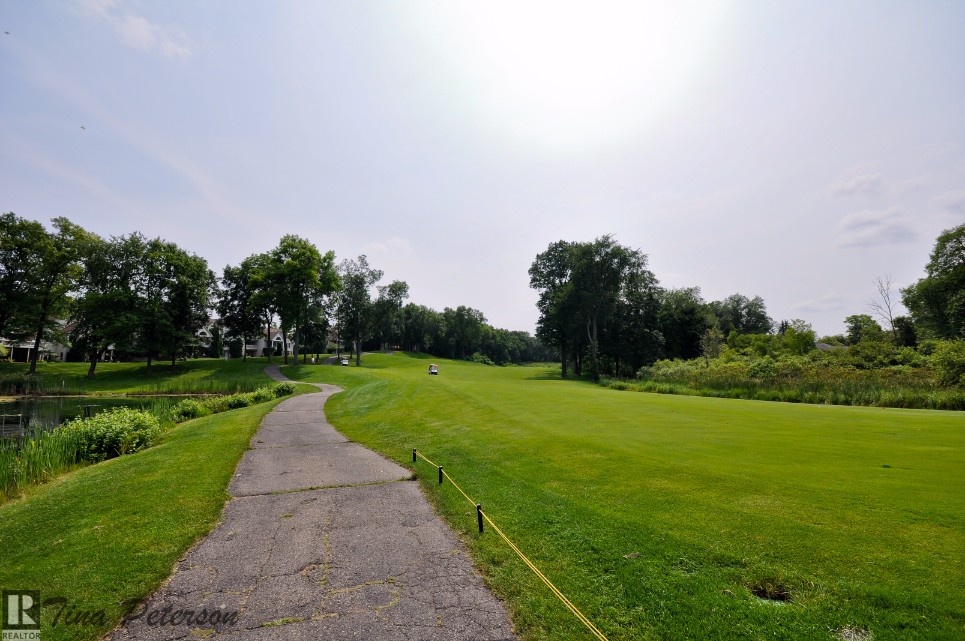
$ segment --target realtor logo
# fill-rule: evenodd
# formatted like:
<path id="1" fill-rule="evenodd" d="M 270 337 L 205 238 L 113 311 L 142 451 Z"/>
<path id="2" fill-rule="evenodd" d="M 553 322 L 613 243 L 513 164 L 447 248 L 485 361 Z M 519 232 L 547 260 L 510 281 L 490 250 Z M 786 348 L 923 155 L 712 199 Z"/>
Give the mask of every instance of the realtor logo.
<path id="1" fill-rule="evenodd" d="M 38 591 L 11 591 L 3 590 L 2 595 L 2 631 L 0 631 L 0 641 L 36 641 L 40 639 L 40 599 Z"/>

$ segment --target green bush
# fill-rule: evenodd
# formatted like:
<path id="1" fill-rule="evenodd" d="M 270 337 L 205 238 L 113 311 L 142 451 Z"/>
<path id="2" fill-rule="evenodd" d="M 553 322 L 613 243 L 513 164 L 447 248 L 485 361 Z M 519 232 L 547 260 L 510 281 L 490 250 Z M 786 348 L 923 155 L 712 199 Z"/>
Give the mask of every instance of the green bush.
<path id="1" fill-rule="evenodd" d="M 936 369 L 941 383 L 948 386 L 965 386 L 965 340 L 958 340 L 954 341 L 942 341 L 938 343 L 931 358 L 932 362 Z"/>
<path id="2" fill-rule="evenodd" d="M 251 393 L 242 393 L 224 397 L 224 402 L 228 409 L 237 409 L 250 406 L 256 402 L 253 400 Z"/>
<path id="3" fill-rule="evenodd" d="M 250 406 L 294 393 L 295 385 L 290 382 L 284 382 L 272 387 L 262 387 L 252 392 L 235 394 L 226 396 L 210 397 L 203 400 L 186 399 L 180 402 L 169 411 L 171 419 L 177 423 L 191 419 Z"/>
<path id="4" fill-rule="evenodd" d="M 468 360 L 473 362 L 491 366 L 494 366 L 495 364 L 489 357 L 479 352 L 476 352 L 469 357 Z"/>
<path id="5" fill-rule="evenodd" d="M 61 429 L 72 431 L 80 440 L 79 454 L 82 459 L 96 462 L 126 454 L 130 454 L 150 446 L 155 438 L 160 434 L 160 424 L 157 418 L 149 412 L 126 407 L 116 407 L 91 417 L 66 422 Z"/>
<path id="6" fill-rule="evenodd" d="M 177 423 L 207 415 L 210 413 L 199 401 L 191 399 L 185 399 L 176 404 L 169 412 L 172 421 Z"/>
<path id="7" fill-rule="evenodd" d="M 250 393 L 251 398 L 257 403 L 267 402 L 276 398 L 276 389 L 268 387 L 262 387 Z M 284 392 L 277 395 L 280 396 L 289 394 L 294 391 L 294 385 L 288 384 L 291 388 L 291 392 Z"/>
<path id="8" fill-rule="evenodd" d="M 229 395 L 227 396 L 219 396 L 207 398 L 201 402 L 203 407 L 207 410 L 209 414 L 215 414 L 224 412 L 230 409 L 228 402 L 228 399 L 237 395 Z"/>
<path id="9" fill-rule="evenodd" d="M 274 387 L 273 390 L 274 395 L 279 398 L 283 396 L 290 395 L 295 392 L 295 387 L 294 383 L 288 382 L 282 382 Z"/>

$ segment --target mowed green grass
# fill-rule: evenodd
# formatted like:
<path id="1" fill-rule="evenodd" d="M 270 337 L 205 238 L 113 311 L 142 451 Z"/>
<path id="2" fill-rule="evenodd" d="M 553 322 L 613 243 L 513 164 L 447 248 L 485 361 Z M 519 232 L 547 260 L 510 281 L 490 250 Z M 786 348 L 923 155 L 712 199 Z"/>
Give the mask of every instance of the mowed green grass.
<path id="1" fill-rule="evenodd" d="M 290 378 L 340 384 L 350 390 L 329 401 L 328 416 L 347 436 L 410 466 L 413 446 L 444 468 L 609 639 L 837 639 L 856 629 L 869 632 L 875 640 L 965 638 L 965 414 L 946 412 L 818 406 L 620 392 L 579 381 L 559 381 L 558 370 L 531 367 L 499 368 L 440 360 L 441 375 L 427 376 L 428 359 L 399 354 L 365 356 L 362 367 L 293 367 L 283 370 Z M 507 602 L 524 639 L 591 639 L 590 635 L 492 532 L 477 536 L 474 508 L 448 484 L 438 487 L 436 471 L 422 461 L 415 466 L 430 498 L 465 539 L 490 584 Z M 791 599 L 782 605 L 755 597 L 750 588 L 767 584 L 785 589 Z"/>

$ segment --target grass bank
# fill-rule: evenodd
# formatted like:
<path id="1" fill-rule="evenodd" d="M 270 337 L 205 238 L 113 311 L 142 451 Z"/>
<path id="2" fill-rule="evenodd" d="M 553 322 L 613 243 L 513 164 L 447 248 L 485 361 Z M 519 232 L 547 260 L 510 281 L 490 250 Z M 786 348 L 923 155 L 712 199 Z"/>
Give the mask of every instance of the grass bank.
<path id="1" fill-rule="evenodd" d="M 62 597 L 77 610 L 103 614 L 103 622 L 50 626 L 56 610 L 45 609 L 41 634 L 45 640 L 95 640 L 115 625 L 130 605 L 150 594 L 168 577 L 176 560 L 217 522 L 228 496 L 226 490 L 233 472 L 263 416 L 282 399 L 190 421 L 168 430 L 156 446 L 133 455 L 120 457 L 61 476 L 50 483 L 30 489 L 26 497 L 0 507 L 0 543 L 5 553 L 0 569 L 0 584 L 6 589 L 39 590 L 41 598 Z M 316 390 L 307 386 L 299 386 L 297 393 Z"/>
<path id="2" fill-rule="evenodd" d="M 246 361 L 234 359 L 228 361 L 217 359 L 194 359 L 179 362 L 172 367 L 170 363 L 155 363 L 148 374 L 145 362 L 113 363 L 98 363 L 94 379 L 87 379 L 88 363 L 39 363 L 36 380 L 31 389 L 31 393 L 42 394 L 200 394 L 249 392 L 271 381 L 264 373 L 267 358 L 251 358 Z M 0 393 L 8 393 L 9 386 L 28 371 L 29 365 L 22 363 L 0 362 L 0 380 L 8 381 L 7 388 L 0 387 Z M 274 358 L 273 364 L 281 363 L 281 359 Z"/>
<path id="3" fill-rule="evenodd" d="M 427 360 L 398 354 L 366 356 L 365 367 L 292 367 L 282 370 L 291 378 L 338 384 L 350 390 L 329 402 L 329 418 L 346 435 L 410 467 L 413 446 L 443 466 L 584 613 L 612 639 L 841 639 L 856 631 L 874 639 L 960 639 L 965 633 L 965 507 L 965 425 L 961 413 L 818 406 L 615 392 L 583 381 L 559 381 L 557 371 L 534 368 L 495 368 L 443 360 L 439 377 L 426 376 Z M 429 497 L 466 541 L 490 584 L 509 604 L 523 639 L 590 639 L 589 634 L 492 533 L 477 535 L 473 508 L 448 484 L 438 487 L 435 471 L 422 463 L 416 467 Z"/>

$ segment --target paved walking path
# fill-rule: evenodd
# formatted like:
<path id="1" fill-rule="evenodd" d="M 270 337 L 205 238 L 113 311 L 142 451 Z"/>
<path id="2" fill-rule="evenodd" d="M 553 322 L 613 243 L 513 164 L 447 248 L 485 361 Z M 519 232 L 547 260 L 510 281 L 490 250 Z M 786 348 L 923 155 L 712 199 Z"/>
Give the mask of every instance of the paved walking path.
<path id="1" fill-rule="evenodd" d="M 232 481 L 222 523 L 179 562 L 171 579 L 148 602 L 138 618 L 129 621 L 111 637 L 118 641 L 130 639 L 168 640 L 208 638 L 214 626 L 217 638 L 244 640 L 462 640 L 515 640 L 504 606 L 492 596 L 470 563 L 463 545 L 432 511 L 409 471 L 346 439 L 328 424 L 322 410 L 327 399 L 341 388 L 319 384 L 320 392 L 286 399 L 265 417 Z M 275 366 L 265 370 L 275 380 L 286 380 Z M 228 624 L 209 625 L 215 610 Z M 203 609 L 209 622 L 198 624 Z M 196 621 L 187 623 L 189 610 Z"/>

